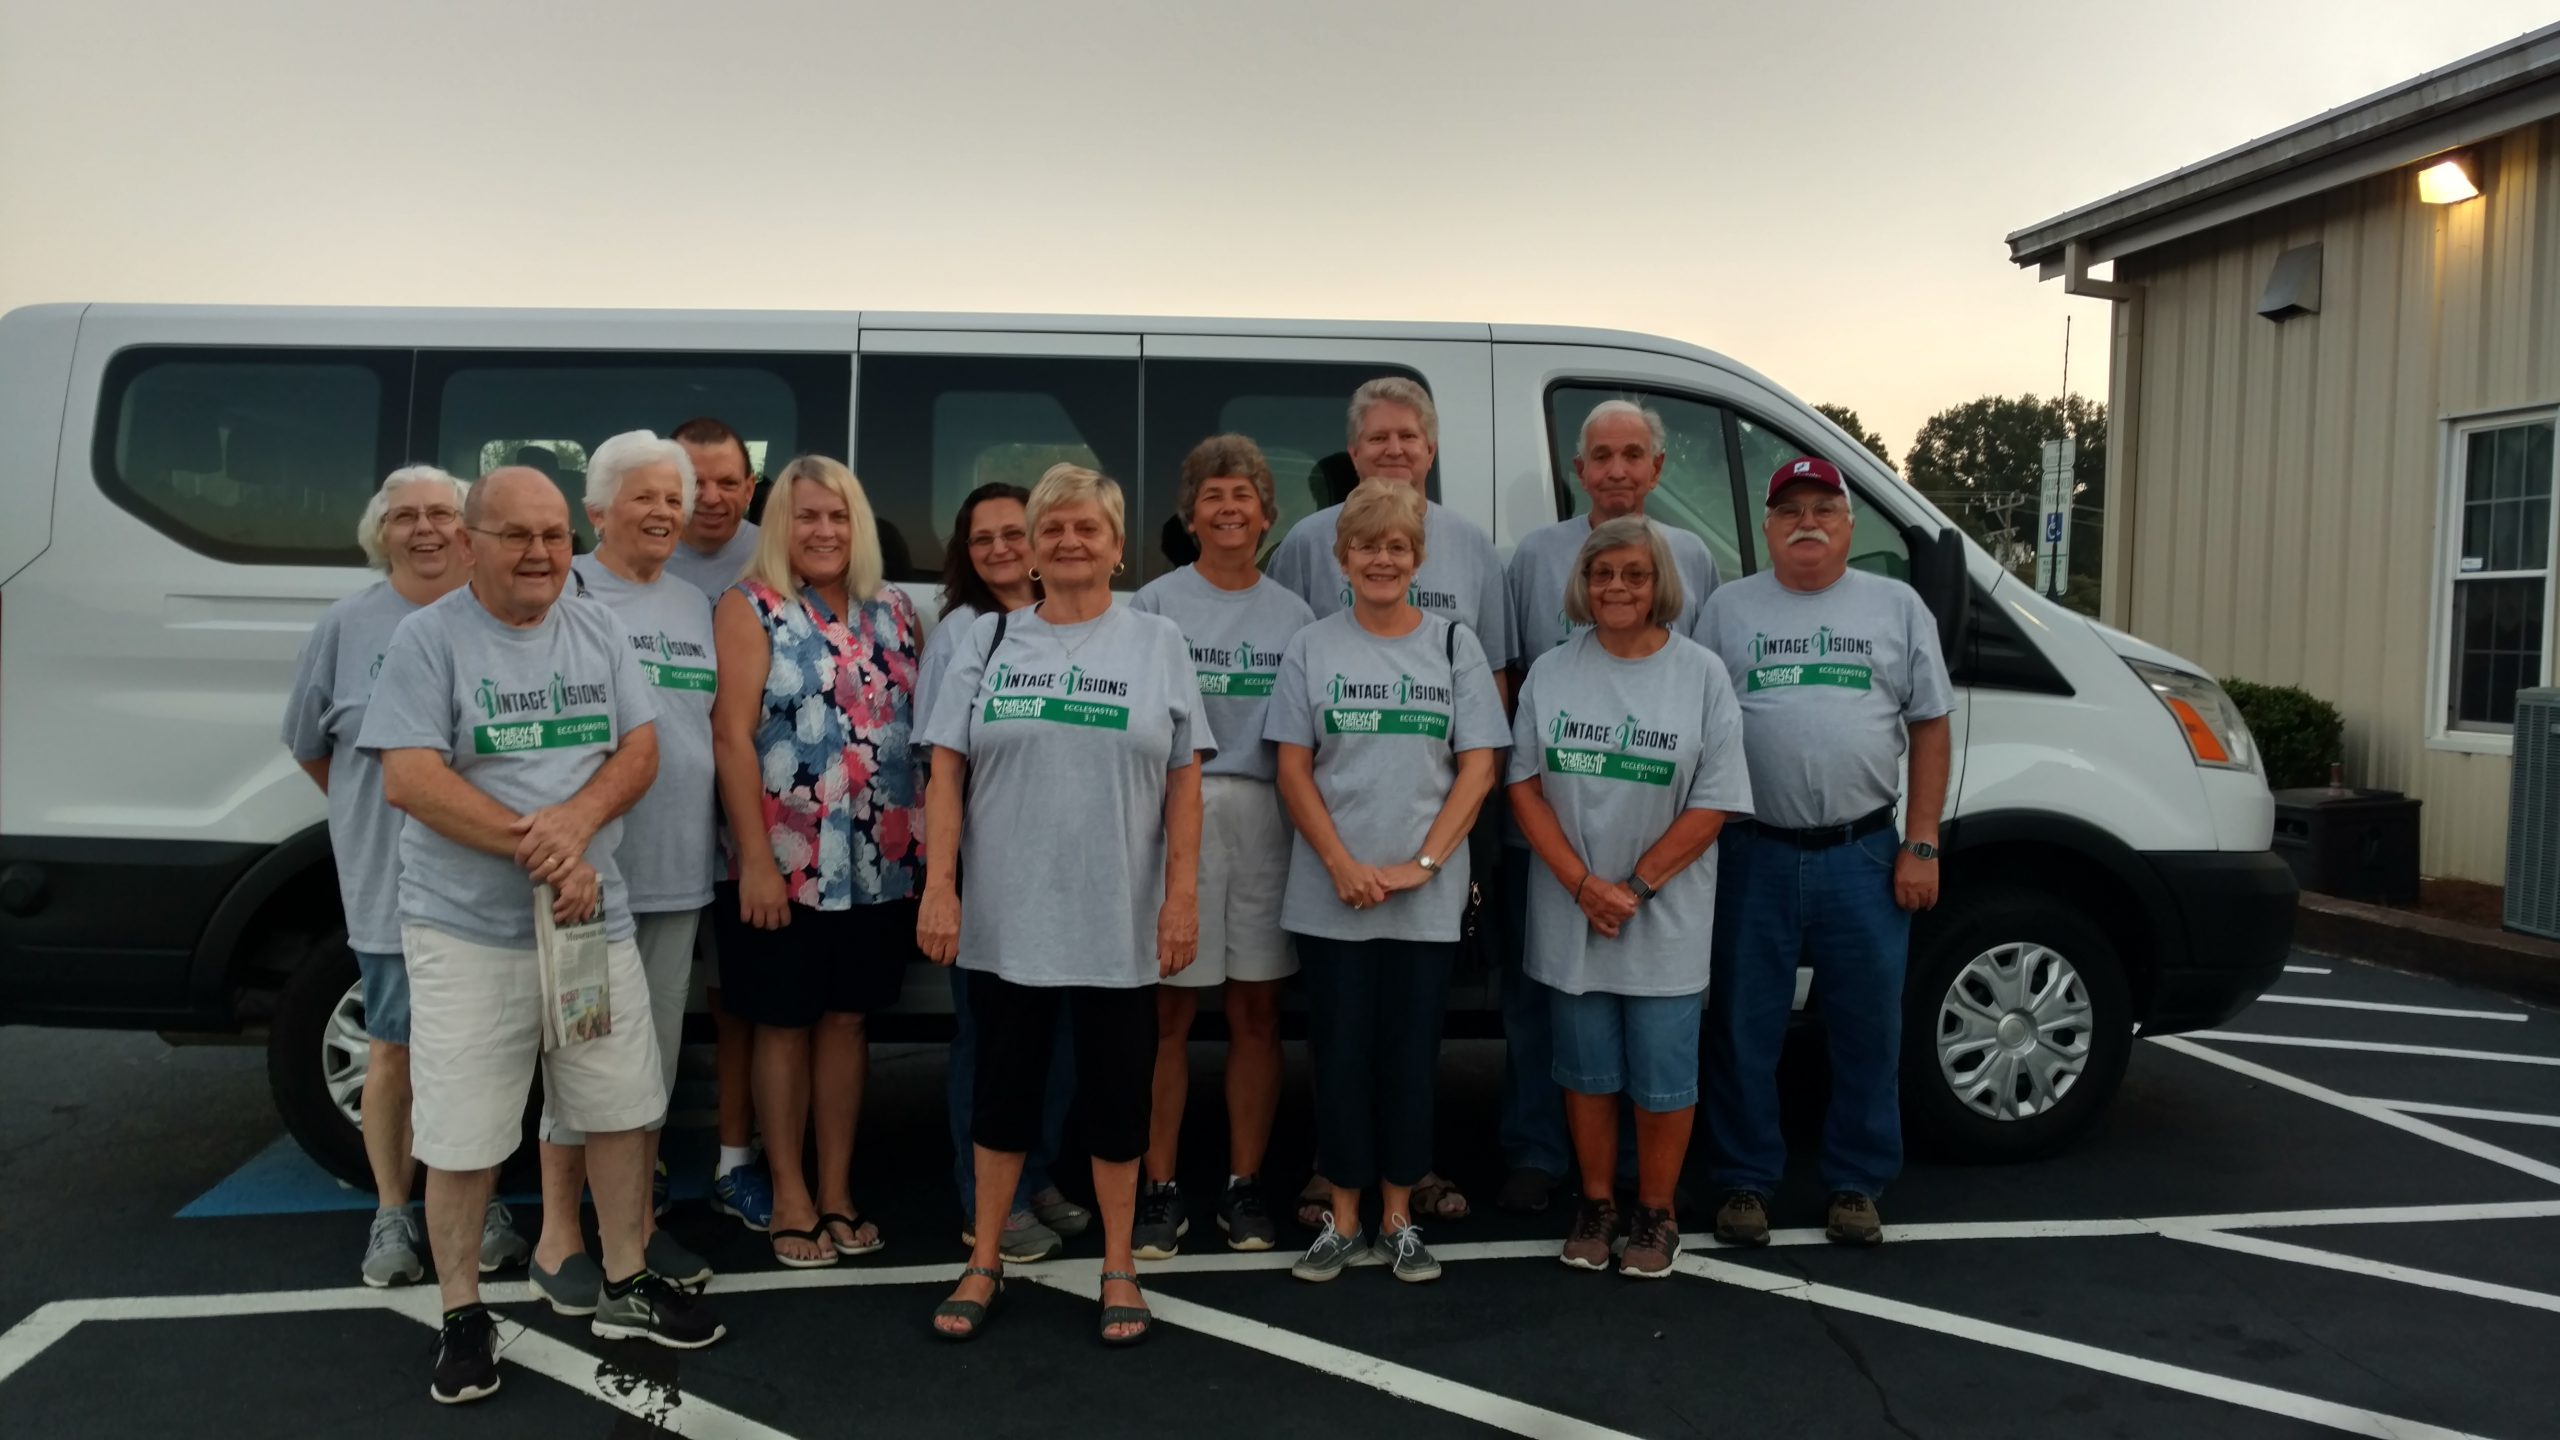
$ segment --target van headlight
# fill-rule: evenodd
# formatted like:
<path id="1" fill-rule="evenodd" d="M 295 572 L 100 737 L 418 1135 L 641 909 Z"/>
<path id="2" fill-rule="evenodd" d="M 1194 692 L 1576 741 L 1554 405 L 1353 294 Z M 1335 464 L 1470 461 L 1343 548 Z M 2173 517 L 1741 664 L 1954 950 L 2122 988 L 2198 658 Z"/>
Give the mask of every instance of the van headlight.
<path id="1" fill-rule="evenodd" d="M 2260 769 L 2255 744 L 2237 706 L 2217 683 L 2205 677 L 2129 658 L 2126 663 L 2153 692 L 2179 726 L 2197 765 L 2255 772 Z"/>

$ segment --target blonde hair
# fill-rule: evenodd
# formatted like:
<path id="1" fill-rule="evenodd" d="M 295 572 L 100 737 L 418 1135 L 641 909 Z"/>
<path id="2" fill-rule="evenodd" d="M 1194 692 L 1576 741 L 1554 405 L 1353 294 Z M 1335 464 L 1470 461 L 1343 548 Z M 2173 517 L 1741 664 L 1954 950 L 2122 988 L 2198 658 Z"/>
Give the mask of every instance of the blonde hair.
<path id="1" fill-rule="evenodd" d="M 356 529 L 356 538 L 370 568 L 388 573 L 390 566 L 390 557 L 384 545 L 391 491 L 401 486 L 416 483 L 441 483 L 451 488 L 457 511 L 466 504 L 470 487 L 468 483 L 433 465 L 417 464 L 394 470 L 380 484 L 365 506 Z"/>
<path id="2" fill-rule="evenodd" d="M 1383 480 L 1361 481 L 1341 507 L 1337 518 L 1334 551 L 1337 562 L 1347 562 L 1350 546 L 1356 541 L 1374 541 L 1400 533 L 1411 541 L 1417 565 L 1424 559 L 1427 509 L 1422 493 L 1405 483 Z"/>
<path id="3" fill-rule="evenodd" d="M 1439 430 L 1436 407 L 1428 391 L 1418 381 L 1402 376 L 1383 376 L 1367 381 L 1355 391 L 1348 408 L 1347 444 L 1357 445 L 1369 410 L 1380 404 L 1402 405 L 1415 412 L 1423 434 L 1436 450 Z"/>
<path id="4" fill-rule="evenodd" d="M 1048 468 L 1034 487 L 1026 504 L 1026 527 L 1036 543 L 1044 513 L 1060 505 L 1089 502 L 1099 504 L 1113 533 L 1115 543 L 1125 550 L 1125 505 L 1121 488 L 1113 480 L 1092 469 L 1061 462 Z"/>
<path id="5" fill-rule="evenodd" d="M 801 598 L 803 584 L 790 563 L 792 489 L 801 481 L 822 487 L 845 503 L 851 531 L 845 578 L 851 604 L 865 604 L 877 595 L 884 581 L 884 565 L 874 512 L 858 479 L 842 462 L 820 455 L 806 455 L 793 459 L 776 474 L 768 501 L 768 513 L 754 549 L 739 578 L 756 580 L 795 600 Z M 782 506 L 779 517 L 770 512 L 776 501 Z"/>
<path id="6" fill-rule="evenodd" d="M 1685 603 L 1685 589 L 1666 539 L 1659 527 L 1640 515 L 1626 515 L 1594 526 L 1578 552 L 1563 598 L 1564 617 L 1572 624 L 1595 624 L 1586 570 L 1602 554 L 1622 548 L 1645 549 L 1655 573 L 1653 596 L 1649 619 L 1652 624 L 1667 625 L 1677 620 Z"/>

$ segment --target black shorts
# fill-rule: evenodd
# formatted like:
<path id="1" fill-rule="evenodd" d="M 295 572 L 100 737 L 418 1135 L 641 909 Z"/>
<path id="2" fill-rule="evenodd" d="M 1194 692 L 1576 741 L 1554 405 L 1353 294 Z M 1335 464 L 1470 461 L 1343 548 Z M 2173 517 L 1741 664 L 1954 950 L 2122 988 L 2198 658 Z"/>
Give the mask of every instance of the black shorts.
<path id="1" fill-rule="evenodd" d="M 746 925 L 740 914 L 738 885 L 726 881 L 716 886 L 711 912 L 717 939 L 723 1007 L 732 1015 L 752 1023 L 783 1028 L 806 1028 L 827 1013 L 872 1013 L 890 1008 L 898 1001 L 909 964 L 920 959 L 915 937 L 919 902 L 912 898 L 823 912 L 792 903 L 789 923 L 776 931 Z"/>

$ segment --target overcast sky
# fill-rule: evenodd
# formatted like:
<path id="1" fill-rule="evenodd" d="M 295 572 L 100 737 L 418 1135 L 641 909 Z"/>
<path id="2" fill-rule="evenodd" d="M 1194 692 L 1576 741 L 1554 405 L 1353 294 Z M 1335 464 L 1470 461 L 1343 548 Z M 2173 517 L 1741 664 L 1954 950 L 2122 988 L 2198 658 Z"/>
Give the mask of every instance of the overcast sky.
<path id="1" fill-rule="evenodd" d="M 1611 326 L 1671 335 L 1728 352 L 1811 400 L 1850 404 L 1901 449 L 1929 412 L 1983 394 L 2057 388 L 2065 314 L 2076 315 L 2073 388 L 2103 393 L 2105 311 L 2007 264 L 2004 234 L 2548 22 L 2551 0 L 2157 0 L 2146 6 L 1886 0 L 1799 3 L 1237 0 L 928 3 L 423 0 L 0 0 L 0 308 L 46 300 L 934 309 L 1498 320 Z"/>

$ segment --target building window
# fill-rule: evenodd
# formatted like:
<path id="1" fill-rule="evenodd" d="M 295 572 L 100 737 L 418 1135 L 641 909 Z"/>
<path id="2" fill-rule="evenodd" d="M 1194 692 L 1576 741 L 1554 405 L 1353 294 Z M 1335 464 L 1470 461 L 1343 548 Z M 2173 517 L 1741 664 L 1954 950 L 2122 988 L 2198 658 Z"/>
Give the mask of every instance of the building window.
<path id="1" fill-rule="evenodd" d="M 2506 734 L 2512 725 L 2517 690 L 2547 683 L 2549 672 L 2545 636 L 2550 594 L 2554 479 L 2554 421 L 2547 417 L 2520 423 L 2512 421 L 2457 427 L 2447 485 L 2448 599 L 2444 632 L 2443 725 L 2447 732 Z"/>

